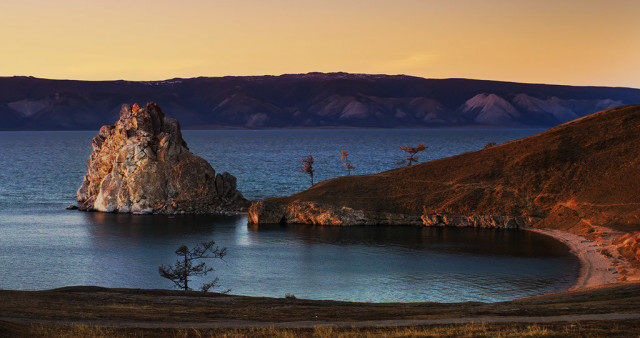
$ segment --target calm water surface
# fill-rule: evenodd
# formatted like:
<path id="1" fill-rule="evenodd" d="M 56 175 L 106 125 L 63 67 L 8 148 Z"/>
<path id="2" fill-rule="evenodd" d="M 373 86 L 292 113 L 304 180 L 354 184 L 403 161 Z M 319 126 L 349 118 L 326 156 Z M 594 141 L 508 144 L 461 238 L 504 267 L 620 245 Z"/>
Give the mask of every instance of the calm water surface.
<path id="1" fill-rule="evenodd" d="M 287 292 L 303 298 L 366 301 L 496 301 L 562 290 L 572 285 L 578 272 L 578 262 L 563 245 L 541 235 L 520 231 L 499 231 L 468 229 L 435 229 L 412 227 L 357 227 L 349 228 L 298 226 L 249 227 L 245 217 L 184 216 L 136 216 L 67 211 L 62 208 L 75 201 L 75 194 L 84 174 L 94 132 L 1 132 L 0 137 L 0 154 L 3 164 L 0 168 L 0 289 L 45 289 L 71 285 L 91 284 L 111 287 L 170 288 L 170 282 L 157 274 L 158 264 L 175 262 L 174 251 L 178 246 L 211 239 L 228 248 L 226 260 L 211 262 L 223 288 L 231 288 L 233 294 L 283 297 Z M 424 143 L 431 147 L 420 156 L 422 161 L 480 149 L 490 140 L 499 143 L 533 134 L 540 130 L 303 130 L 297 131 L 185 131 L 184 136 L 192 151 L 208 160 L 218 172 L 229 171 L 238 177 L 239 188 L 249 200 L 290 194 L 308 187 L 308 178 L 298 172 L 301 157 L 311 153 L 316 160 L 316 180 L 342 175 L 338 150 L 348 150 L 357 173 L 364 174 L 392 169 L 402 155 L 397 146 Z"/>

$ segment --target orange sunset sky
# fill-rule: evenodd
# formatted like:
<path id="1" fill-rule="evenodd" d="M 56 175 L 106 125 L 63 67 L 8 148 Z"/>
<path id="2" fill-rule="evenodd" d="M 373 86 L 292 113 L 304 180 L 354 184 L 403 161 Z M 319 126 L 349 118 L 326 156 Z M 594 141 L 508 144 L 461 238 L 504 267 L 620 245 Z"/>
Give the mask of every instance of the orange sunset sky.
<path id="1" fill-rule="evenodd" d="M 459 77 L 523 82 L 640 87 L 640 1 L 636 0 L 396 0 L 392 1 L 372 0 L 181 0 L 128 0 L 3 0 L 0 5 L 0 76 L 27 75 L 45 78 L 99 80 L 157 80 L 179 77 L 304 73 L 313 71 L 332 72 L 403 74 L 432 78 Z"/>

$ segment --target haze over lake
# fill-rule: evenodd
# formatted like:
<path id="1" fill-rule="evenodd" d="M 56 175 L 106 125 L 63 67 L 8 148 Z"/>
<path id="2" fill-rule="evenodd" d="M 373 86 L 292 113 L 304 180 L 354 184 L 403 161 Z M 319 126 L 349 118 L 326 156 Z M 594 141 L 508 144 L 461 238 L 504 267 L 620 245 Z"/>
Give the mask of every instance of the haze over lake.
<path id="1" fill-rule="evenodd" d="M 413 227 L 360 227 L 348 228 L 296 226 L 247 227 L 246 217 L 182 216 L 137 216 L 66 211 L 64 207 L 75 202 L 75 192 L 82 181 L 91 147 L 91 139 L 98 132 L 0 132 L 0 154 L 4 163 L 0 175 L 0 289 L 46 289 L 70 285 L 90 284 L 112 287 L 150 288 L 171 288 L 170 283 L 157 274 L 158 264 L 175 262 L 174 250 L 181 244 L 192 245 L 200 241 L 212 239 L 230 251 L 224 262 L 212 261 L 223 288 L 231 288 L 233 294 L 282 297 L 287 292 L 302 298 L 366 301 L 497 301 L 567 289 L 575 280 L 579 264 L 564 246 L 546 237 L 518 230 L 436 229 Z M 260 131 L 182 131 L 190 150 L 210 162 L 217 172 L 227 171 L 238 177 L 238 189 L 250 200 L 293 194 L 309 186 L 308 177 L 299 172 L 302 157 L 312 153 L 316 161 L 316 182 L 345 174 L 340 161 L 340 150 L 347 150 L 358 175 L 393 169 L 403 155 L 397 146 L 423 143 L 431 147 L 419 155 L 420 162 L 480 149 L 488 142 L 505 142 L 542 131 L 530 129 L 451 129 L 447 130 L 310 130 Z"/>

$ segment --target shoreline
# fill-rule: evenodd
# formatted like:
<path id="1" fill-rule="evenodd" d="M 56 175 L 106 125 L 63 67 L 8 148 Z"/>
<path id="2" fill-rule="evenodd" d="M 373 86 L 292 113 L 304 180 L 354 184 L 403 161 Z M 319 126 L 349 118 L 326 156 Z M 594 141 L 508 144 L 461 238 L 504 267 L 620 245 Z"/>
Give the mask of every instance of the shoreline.
<path id="1" fill-rule="evenodd" d="M 620 262 L 611 255 L 607 256 L 601 252 L 610 248 L 597 241 L 592 241 L 578 235 L 559 230 L 551 229 L 543 229 L 526 227 L 522 229 L 551 237 L 563 243 L 569 247 L 571 253 L 579 259 L 580 265 L 579 275 L 577 281 L 567 291 L 572 291 L 585 288 L 597 287 L 620 282 L 623 278 L 618 271 L 618 267 Z"/>

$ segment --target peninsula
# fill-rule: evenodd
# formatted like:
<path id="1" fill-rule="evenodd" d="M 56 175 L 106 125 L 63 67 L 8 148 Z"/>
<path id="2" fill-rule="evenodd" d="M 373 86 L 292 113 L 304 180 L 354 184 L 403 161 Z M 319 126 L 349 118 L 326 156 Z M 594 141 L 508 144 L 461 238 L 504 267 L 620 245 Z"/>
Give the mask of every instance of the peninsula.
<path id="1" fill-rule="evenodd" d="M 249 210 L 248 222 L 257 224 L 278 223 L 298 223 L 342 226 L 388 224 L 409 224 L 429 226 L 453 226 L 503 228 L 534 228 L 572 244 L 577 255 L 583 259 L 583 279 L 589 280 L 590 267 L 600 266 L 598 274 L 606 276 L 580 286 L 588 286 L 626 280 L 637 280 L 640 275 L 637 269 L 640 265 L 640 182 L 637 178 L 640 166 L 640 104 L 610 109 L 566 123 L 534 136 L 451 157 L 371 175 L 345 176 L 318 183 L 306 191 L 286 197 L 272 198 L 254 203 Z M 593 252 L 608 259 L 604 265 L 584 257 Z M 571 240 L 565 234 L 582 236 Z M 557 234 L 548 229 L 562 231 Z"/>

